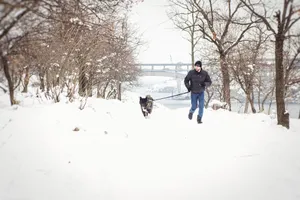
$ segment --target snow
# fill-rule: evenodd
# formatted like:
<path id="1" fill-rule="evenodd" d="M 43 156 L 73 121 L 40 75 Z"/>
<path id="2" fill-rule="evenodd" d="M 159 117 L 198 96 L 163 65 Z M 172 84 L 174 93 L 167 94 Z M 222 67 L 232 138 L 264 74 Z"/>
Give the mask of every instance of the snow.
<path id="1" fill-rule="evenodd" d="M 288 114 L 289 113 L 286 109 L 284 113 L 284 114 Z"/>
<path id="2" fill-rule="evenodd" d="M 77 17 L 73 18 L 70 18 L 70 22 L 76 24 L 82 25 L 84 23 Z"/>
<path id="3" fill-rule="evenodd" d="M 213 107 L 211 106 L 216 105 L 220 107 L 221 107 L 227 104 L 225 103 L 227 102 L 222 102 L 218 100 L 214 99 L 211 101 L 210 100 L 209 107 Z"/>
<path id="4" fill-rule="evenodd" d="M 89 98 L 84 110 L 79 109 L 80 101 L 70 103 L 65 100 L 55 104 L 46 99 L 36 99 L 35 89 L 31 87 L 28 94 L 18 94 L 21 105 L 10 107 L 8 95 L 0 91 L 0 200 L 21 199 L 39 200 L 44 199 L 103 199 L 107 200 L 128 199 L 132 200 L 163 199 L 252 199 L 261 200 L 270 199 L 275 200 L 284 199 L 295 200 L 300 198 L 300 153 L 299 149 L 300 139 L 300 124 L 298 119 L 291 119 L 290 130 L 277 125 L 276 119 L 264 114 L 241 114 L 220 110 L 204 109 L 203 124 L 196 124 L 196 114 L 191 121 L 187 119 L 188 108 L 169 109 L 157 102 L 149 119 L 143 117 L 138 103 L 139 97 L 148 93 L 149 85 L 157 87 L 156 82 L 165 81 L 166 85 L 171 84 L 172 80 L 165 77 L 143 77 L 139 90 L 134 88 L 123 94 L 124 101 Z M 77 127 L 80 131 L 74 131 Z"/>
<path id="5" fill-rule="evenodd" d="M 247 66 L 250 71 L 252 72 L 254 69 L 254 65 L 252 64 L 250 64 Z M 249 74 L 250 74 L 250 73 L 249 72 Z"/>

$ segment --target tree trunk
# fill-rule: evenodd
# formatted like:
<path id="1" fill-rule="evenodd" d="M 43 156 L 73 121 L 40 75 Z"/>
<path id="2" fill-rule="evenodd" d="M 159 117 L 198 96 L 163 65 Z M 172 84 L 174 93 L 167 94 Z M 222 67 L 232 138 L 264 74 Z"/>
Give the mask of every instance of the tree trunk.
<path id="1" fill-rule="evenodd" d="M 121 101 L 121 84 L 123 83 L 119 82 L 118 83 L 118 94 L 117 99 Z"/>
<path id="2" fill-rule="evenodd" d="M 209 89 L 206 89 L 207 97 L 207 101 L 205 105 L 205 108 L 208 108 L 209 104 L 209 103 L 211 100 L 214 94 L 214 92 L 210 93 Z"/>
<path id="3" fill-rule="evenodd" d="M 4 71 L 5 76 L 8 82 L 8 87 L 9 91 L 10 101 L 11 105 L 13 105 L 17 103 L 14 97 L 14 84 L 10 74 L 9 69 L 8 61 L 7 57 L 3 55 L 1 51 L 0 52 L 1 60 Z"/>
<path id="4" fill-rule="evenodd" d="M 249 101 L 252 113 L 256 113 L 256 110 L 254 105 L 254 101 L 251 97 Z"/>
<path id="5" fill-rule="evenodd" d="M 264 112 L 264 102 L 262 102 L 261 105 L 259 112 L 261 113 Z"/>
<path id="6" fill-rule="evenodd" d="M 277 115 L 277 123 L 289 129 L 289 113 L 286 113 L 285 106 L 285 102 L 284 98 L 285 92 L 285 81 L 284 76 L 283 57 L 283 53 L 284 37 L 283 33 L 279 32 L 276 36 L 275 47 L 275 56 L 276 76 L 276 82 L 275 80 L 276 85 L 276 89 L 275 93 L 276 97 Z"/>
<path id="7" fill-rule="evenodd" d="M 97 98 L 101 98 L 100 88 L 100 84 L 98 84 L 97 87 Z"/>
<path id="8" fill-rule="evenodd" d="M 87 89 L 88 93 L 88 97 L 92 97 L 93 96 L 93 92 L 91 88 L 89 87 L 88 91 Z"/>
<path id="9" fill-rule="evenodd" d="M 271 110 L 271 106 L 273 102 L 273 98 L 275 89 L 275 87 L 273 87 L 270 94 L 271 94 L 269 106 L 268 111 L 268 115 L 270 115 Z M 268 92 L 268 94 L 265 98 L 262 103 L 263 106 L 265 102 L 266 101 L 269 94 Z"/>
<path id="10" fill-rule="evenodd" d="M 252 113 L 256 113 L 256 110 L 254 104 L 254 100 L 253 89 L 249 88 L 247 90 L 246 96 L 246 100 L 250 105 Z M 248 107 L 247 110 L 248 112 Z"/>
<path id="11" fill-rule="evenodd" d="M 88 81 L 85 75 L 85 67 L 83 66 L 80 67 L 79 78 L 79 95 L 81 96 L 85 96 L 86 94 L 86 92 Z"/>
<path id="12" fill-rule="evenodd" d="M 256 113 L 256 110 L 254 104 L 255 95 L 254 94 L 253 85 L 251 88 L 251 95 L 252 95 L 250 99 L 250 104 L 252 112 L 252 113 Z"/>
<path id="13" fill-rule="evenodd" d="M 60 76 L 57 76 L 56 74 L 55 86 L 60 86 Z"/>
<path id="14" fill-rule="evenodd" d="M 261 111 L 262 113 L 263 109 L 261 105 L 260 95 L 260 91 L 258 91 L 258 107 L 260 113 Z"/>
<path id="15" fill-rule="evenodd" d="M 272 114 L 271 113 L 271 108 L 273 101 L 273 99 L 271 99 L 269 104 L 268 111 L 268 115 Z"/>
<path id="16" fill-rule="evenodd" d="M 108 87 L 111 81 L 112 80 L 108 80 L 106 84 L 105 83 L 105 87 L 104 87 L 102 96 L 104 99 L 107 98 L 106 93 Z"/>
<path id="17" fill-rule="evenodd" d="M 223 98 L 226 103 L 227 103 L 229 110 L 230 111 L 231 111 L 231 107 L 230 90 L 230 81 L 229 70 L 228 65 L 226 61 L 226 56 L 224 54 L 220 54 L 220 63 L 222 75 L 223 87 Z"/>
<path id="18" fill-rule="evenodd" d="M 119 92 L 116 91 L 115 86 L 116 85 L 112 84 L 110 85 L 110 89 L 107 95 L 106 99 L 116 99 L 117 97 L 117 93 Z"/>
<path id="19" fill-rule="evenodd" d="M 90 97 L 92 97 L 93 93 L 93 80 L 94 78 L 93 73 L 89 73 L 88 88 L 87 89 L 89 98 Z"/>
<path id="20" fill-rule="evenodd" d="M 191 59 L 192 63 L 191 68 L 192 70 L 194 67 L 195 60 L 194 51 L 194 33 L 192 33 L 191 42 Z"/>
<path id="21" fill-rule="evenodd" d="M 43 93 L 45 90 L 45 72 L 42 68 L 41 66 L 39 69 L 39 74 L 40 84 L 40 88 Z"/>
<path id="22" fill-rule="evenodd" d="M 244 113 L 247 113 L 248 112 L 249 102 L 248 94 L 246 94 L 246 99 L 244 100 L 246 100 L 245 104 Z"/>
<path id="23" fill-rule="evenodd" d="M 24 86 L 22 93 L 27 93 L 28 91 L 29 77 L 29 67 L 27 66 L 25 70 Z"/>
<path id="24" fill-rule="evenodd" d="M 261 103 L 261 77 L 259 77 L 258 90 L 258 100 L 259 112 L 263 112 L 264 110 L 263 111 L 264 108 L 262 104 Z"/>
<path id="25" fill-rule="evenodd" d="M 46 92 L 49 96 L 50 92 L 50 87 L 51 89 L 50 83 L 49 70 L 47 69 L 46 68 L 44 73 L 46 74 L 46 88 L 47 90 Z"/>

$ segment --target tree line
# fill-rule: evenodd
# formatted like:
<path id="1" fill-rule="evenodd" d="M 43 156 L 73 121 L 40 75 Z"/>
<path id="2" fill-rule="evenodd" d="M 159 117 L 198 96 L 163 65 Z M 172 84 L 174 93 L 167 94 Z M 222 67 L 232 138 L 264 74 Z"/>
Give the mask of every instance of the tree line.
<path id="1" fill-rule="evenodd" d="M 230 111 L 231 109 L 231 102 L 236 97 L 230 93 L 237 87 L 243 92 L 246 100 L 245 111 L 250 107 L 252 112 L 256 114 L 257 110 L 254 105 L 254 101 L 258 102 L 260 111 L 264 111 L 264 102 L 269 99 L 274 95 L 276 103 L 278 124 L 282 125 L 289 128 L 289 115 L 286 111 L 285 100 L 295 95 L 299 96 L 300 72 L 300 63 L 299 59 L 300 51 L 300 2 L 289 0 L 269 1 L 260 0 L 170 0 L 169 3 L 168 15 L 176 27 L 185 33 L 186 37 L 190 44 L 191 48 L 190 55 L 193 64 L 196 56 L 203 58 L 204 62 L 218 64 L 211 66 L 212 76 L 215 84 L 207 91 L 209 100 L 213 95 L 226 103 Z"/>
<path id="2" fill-rule="evenodd" d="M 135 80 L 140 71 L 135 67 L 136 50 L 143 44 L 137 32 L 129 23 L 128 14 L 132 6 L 140 2 L 136 0 L 21 0 L 2 0 L 0 4 L 0 76 L 1 82 L 0 86 L 3 91 L 9 92 L 11 105 L 18 103 L 13 92 L 19 87 L 23 88 L 23 92 L 27 92 L 30 78 L 35 76 L 40 87 L 40 95 L 44 95 L 58 103 L 63 92 L 67 92 L 67 96 L 71 102 L 78 94 L 82 97 L 89 97 L 95 90 L 98 97 L 107 98 L 116 98 L 121 99 L 121 83 Z"/>

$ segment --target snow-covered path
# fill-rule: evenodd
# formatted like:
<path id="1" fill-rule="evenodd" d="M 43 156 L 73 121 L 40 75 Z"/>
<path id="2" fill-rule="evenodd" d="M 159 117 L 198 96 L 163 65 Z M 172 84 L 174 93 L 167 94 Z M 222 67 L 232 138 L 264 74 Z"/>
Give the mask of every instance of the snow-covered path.
<path id="1" fill-rule="evenodd" d="M 205 110 L 204 124 L 197 124 L 195 118 L 191 121 L 187 119 L 187 109 L 170 110 L 162 108 L 156 108 L 150 119 L 144 119 L 135 103 L 121 103 L 116 101 L 90 100 L 86 109 L 81 111 L 76 104 L 60 104 L 4 109 L 0 113 L 1 130 L 0 139 L 0 199 L 115 199 L 173 199 L 298 199 L 300 195 L 300 151 L 297 150 L 300 143 L 300 129 L 298 121 L 294 120 L 290 130 L 275 126 L 276 122 L 266 115 L 240 115 L 223 111 L 217 111 Z M 74 127 L 79 127 L 80 131 L 73 131 Z"/>

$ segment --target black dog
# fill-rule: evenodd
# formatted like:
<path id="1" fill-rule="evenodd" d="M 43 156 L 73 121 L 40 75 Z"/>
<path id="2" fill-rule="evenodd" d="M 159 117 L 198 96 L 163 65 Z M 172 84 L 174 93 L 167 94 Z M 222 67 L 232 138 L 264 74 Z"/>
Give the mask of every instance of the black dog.
<path id="1" fill-rule="evenodd" d="M 148 95 L 144 98 L 140 97 L 140 101 L 139 101 L 143 115 L 145 116 L 143 117 L 147 117 L 150 113 L 151 115 L 153 108 L 153 103 L 154 99 L 149 95 Z"/>

